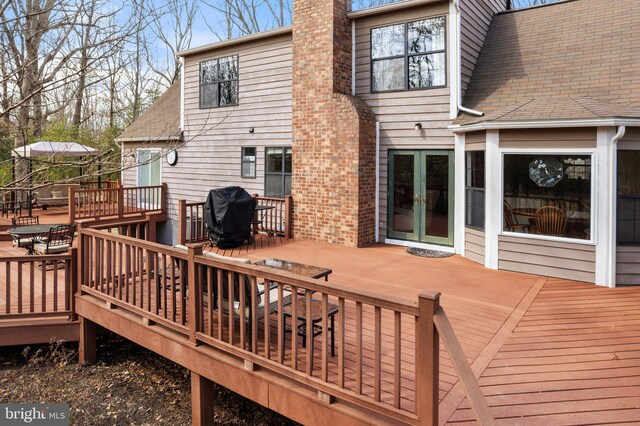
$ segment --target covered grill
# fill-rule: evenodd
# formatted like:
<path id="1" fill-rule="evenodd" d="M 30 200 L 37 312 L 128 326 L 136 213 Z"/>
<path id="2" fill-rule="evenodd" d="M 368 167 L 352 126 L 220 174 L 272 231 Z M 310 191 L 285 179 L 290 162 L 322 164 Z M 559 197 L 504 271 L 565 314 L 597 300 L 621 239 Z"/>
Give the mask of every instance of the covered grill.
<path id="1" fill-rule="evenodd" d="M 240 246 L 245 240 L 250 241 L 251 235 L 251 224 L 256 206 L 256 201 L 247 191 L 240 187 L 234 186 L 211 190 L 207 198 L 205 205 L 205 222 L 208 235 L 210 241 L 220 248 L 224 249 L 236 247 Z"/>

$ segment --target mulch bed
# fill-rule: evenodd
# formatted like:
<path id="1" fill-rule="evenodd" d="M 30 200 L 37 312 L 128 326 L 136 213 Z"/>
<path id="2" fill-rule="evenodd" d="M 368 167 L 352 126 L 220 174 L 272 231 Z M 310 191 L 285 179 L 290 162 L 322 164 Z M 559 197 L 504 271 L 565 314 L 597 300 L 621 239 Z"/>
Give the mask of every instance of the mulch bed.
<path id="1" fill-rule="evenodd" d="M 69 344 L 57 342 L 41 346 L 0 348 L 0 402 L 70 403 L 72 425 L 191 425 L 189 371 L 143 348 L 113 334 L 105 334 L 98 338 L 98 364 L 84 367 L 77 364 L 77 343 Z M 228 425 L 295 425 L 293 421 L 219 386 L 215 386 L 215 424 Z"/>

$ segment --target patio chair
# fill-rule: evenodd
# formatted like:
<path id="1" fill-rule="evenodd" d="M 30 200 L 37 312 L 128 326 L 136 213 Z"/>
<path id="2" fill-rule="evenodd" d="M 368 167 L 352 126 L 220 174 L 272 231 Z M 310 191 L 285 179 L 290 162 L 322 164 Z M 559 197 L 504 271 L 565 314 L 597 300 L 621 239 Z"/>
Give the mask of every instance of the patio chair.
<path id="1" fill-rule="evenodd" d="M 503 208 L 504 226 L 507 231 L 514 232 L 517 230 L 520 230 L 528 233 L 530 228 L 530 224 L 519 224 L 514 216 L 513 211 L 510 205 L 505 201 L 503 204 Z"/>
<path id="2" fill-rule="evenodd" d="M 535 215 L 536 233 L 544 235 L 555 236 L 564 236 L 567 223 L 566 212 L 558 207 L 552 206 L 543 206 L 536 211 Z"/>
<path id="3" fill-rule="evenodd" d="M 39 216 L 21 216 L 12 218 L 12 227 L 24 226 L 35 225 L 39 224 Z M 33 242 L 38 238 L 34 237 L 27 237 L 13 236 L 13 246 L 21 248 L 29 248 L 35 243 Z"/>
<path id="4" fill-rule="evenodd" d="M 42 240 L 34 243 L 33 249 L 36 254 L 46 255 L 67 253 L 66 252 L 71 248 L 75 233 L 75 224 L 73 225 L 60 225 L 51 227 L 46 241 Z"/>

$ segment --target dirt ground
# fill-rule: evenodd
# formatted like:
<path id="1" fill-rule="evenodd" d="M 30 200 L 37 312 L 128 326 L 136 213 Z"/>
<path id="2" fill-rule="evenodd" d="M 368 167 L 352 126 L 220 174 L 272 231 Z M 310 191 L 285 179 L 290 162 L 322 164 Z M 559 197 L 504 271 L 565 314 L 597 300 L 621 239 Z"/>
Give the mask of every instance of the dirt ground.
<path id="1" fill-rule="evenodd" d="M 118 336 L 107 334 L 98 338 L 98 364 L 85 367 L 77 365 L 77 344 L 54 343 L 40 346 L 0 348 L 0 402 L 70 403 L 72 425 L 191 425 L 190 398 L 190 378 L 187 370 Z M 222 387 L 215 386 L 215 424 L 226 425 L 296 425 L 289 420 Z"/>

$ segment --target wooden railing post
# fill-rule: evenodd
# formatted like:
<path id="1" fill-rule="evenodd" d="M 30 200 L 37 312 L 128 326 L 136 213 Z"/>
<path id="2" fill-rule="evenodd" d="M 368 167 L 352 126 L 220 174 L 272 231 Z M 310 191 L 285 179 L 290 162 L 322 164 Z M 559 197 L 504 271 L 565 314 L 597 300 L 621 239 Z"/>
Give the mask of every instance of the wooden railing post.
<path id="1" fill-rule="evenodd" d="M 186 243 L 187 217 L 186 204 L 186 200 L 178 200 L 178 244 L 185 245 Z"/>
<path id="2" fill-rule="evenodd" d="M 124 215 L 124 188 L 121 186 L 118 187 L 117 196 L 117 207 L 118 217 L 122 218 Z"/>
<path id="3" fill-rule="evenodd" d="M 416 412 L 419 425 L 438 425 L 439 386 L 439 335 L 433 321 L 434 314 L 439 308 L 440 292 L 423 291 L 419 296 L 419 315 L 416 319 L 415 335 L 415 360 Z"/>
<path id="4" fill-rule="evenodd" d="M 70 274 L 70 285 L 69 292 L 66 296 L 69 298 L 70 314 L 70 321 L 78 321 L 78 316 L 75 307 L 75 300 L 76 292 L 78 292 L 78 283 L 79 271 L 77 267 L 78 263 L 78 248 L 70 248 L 70 254 L 71 258 L 69 268 Z"/>
<path id="5" fill-rule="evenodd" d="M 201 285 L 197 271 L 197 266 L 195 261 L 195 257 L 201 255 L 203 251 L 202 246 L 189 246 L 188 249 L 188 284 L 187 282 L 188 300 L 189 342 L 194 345 L 197 345 L 196 334 L 200 320 L 200 316 L 202 312 L 201 291 Z"/>
<path id="6" fill-rule="evenodd" d="M 167 210 L 167 185 L 166 183 L 162 183 L 161 190 L 161 212 L 166 214 Z"/>
<path id="7" fill-rule="evenodd" d="M 68 222 L 69 224 L 73 224 L 75 220 L 76 213 L 76 207 L 75 198 L 76 194 L 75 192 L 75 188 L 71 187 L 69 187 L 68 192 Z"/>
<path id="8" fill-rule="evenodd" d="M 291 197 L 290 195 L 285 197 L 284 218 L 285 222 L 285 236 L 286 238 L 290 238 L 292 237 L 291 232 L 291 224 L 292 210 L 291 212 L 292 204 L 292 195 Z"/>

